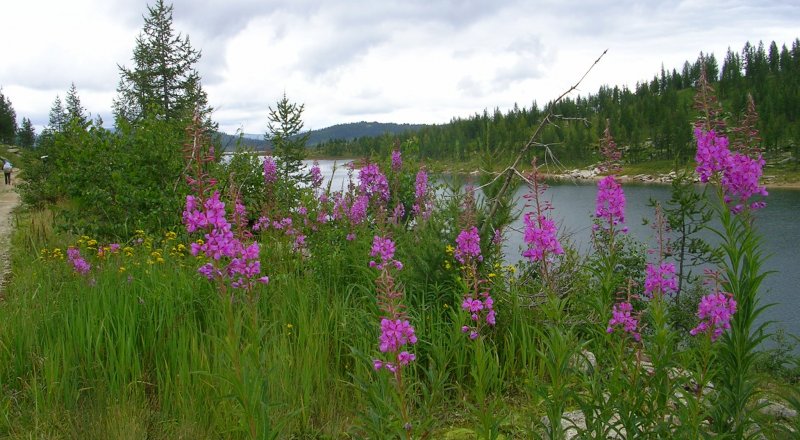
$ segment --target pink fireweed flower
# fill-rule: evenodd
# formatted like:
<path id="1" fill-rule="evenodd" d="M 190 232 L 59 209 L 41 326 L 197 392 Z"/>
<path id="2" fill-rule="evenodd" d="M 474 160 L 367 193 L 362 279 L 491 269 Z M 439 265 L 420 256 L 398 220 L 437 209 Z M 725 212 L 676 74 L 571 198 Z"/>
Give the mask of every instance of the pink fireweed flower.
<path id="1" fill-rule="evenodd" d="M 632 316 L 633 306 L 628 302 L 624 302 L 613 305 L 612 316 L 608 324 L 607 333 L 613 333 L 615 327 L 621 327 L 623 331 L 630 334 L 634 340 L 639 341 L 641 337 L 637 330 L 638 324 L 638 320 Z"/>
<path id="2" fill-rule="evenodd" d="M 265 156 L 263 164 L 264 180 L 265 184 L 270 185 L 277 181 L 277 164 L 272 156 Z"/>
<path id="3" fill-rule="evenodd" d="M 737 304 L 730 294 L 726 294 L 721 292 L 716 292 L 703 297 L 699 303 L 697 315 L 701 322 L 694 328 L 689 331 L 692 336 L 709 331 L 711 331 L 711 340 L 715 341 L 725 330 L 730 329 L 730 321 L 732 317 L 736 312 Z"/>
<path id="4" fill-rule="evenodd" d="M 381 352 L 397 352 L 399 348 L 408 344 L 415 344 L 417 340 L 413 326 L 411 326 L 409 321 L 398 319 L 394 320 L 383 318 L 380 323 L 381 329 L 381 334 L 379 337 L 379 348 Z"/>
<path id="5" fill-rule="evenodd" d="M 462 309 L 463 309 L 472 313 L 475 313 L 483 310 L 484 306 L 483 301 L 469 297 L 463 301 L 462 305 Z"/>
<path id="6" fill-rule="evenodd" d="M 317 161 L 314 161 L 313 165 L 310 170 L 311 184 L 312 188 L 319 188 L 323 182 L 323 178 L 321 170 Z"/>
<path id="7" fill-rule="evenodd" d="M 721 178 L 721 183 L 725 192 L 725 202 L 734 205 L 731 209 L 735 214 L 742 211 L 750 198 L 755 195 L 767 196 L 768 194 L 765 187 L 759 184 L 765 162 L 760 154 L 754 159 L 740 153 L 733 153 L 730 158 Z M 764 206 L 763 201 L 750 204 L 750 209 L 758 209 Z"/>
<path id="8" fill-rule="evenodd" d="M 378 236 L 374 236 L 373 243 L 370 256 L 375 257 L 379 257 L 383 261 L 388 261 L 392 259 L 394 255 L 395 251 L 395 245 L 393 241 L 389 238 L 385 238 Z"/>
<path id="9" fill-rule="evenodd" d="M 368 164 L 359 171 L 360 190 L 370 198 L 378 198 L 384 202 L 389 201 L 389 187 L 388 182 L 385 176 L 380 170 L 377 164 Z"/>
<path id="10" fill-rule="evenodd" d="M 624 212 L 626 203 L 624 193 L 622 188 L 613 175 L 609 175 L 598 182 L 598 191 L 596 199 L 596 209 L 595 216 L 599 219 L 604 220 L 607 224 L 609 228 L 625 222 Z"/>
<path id="11" fill-rule="evenodd" d="M 454 251 L 454 256 L 460 263 L 465 264 L 473 260 L 478 261 L 482 261 L 480 245 L 480 238 L 476 227 L 473 226 L 468 229 L 462 230 L 456 238 L 456 243 L 457 245 Z"/>
<path id="12" fill-rule="evenodd" d="M 644 294 L 652 298 L 653 292 L 658 292 L 663 295 L 677 292 L 676 269 L 674 263 L 668 262 L 662 262 L 657 266 L 649 262 L 646 266 L 645 289 Z"/>
<path id="13" fill-rule="evenodd" d="M 350 221 L 354 225 L 362 223 L 366 220 L 367 216 L 367 212 L 370 198 L 366 195 L 362 194 L 356 198 L 352 205 L 347 213 Z"/>
<path id="14" fill-rule="evenodd" d="M 67 251 L 68 260 L 72 265 L 75 272 L 81 275 L 86 275 L 91 269 L 91 265 L 80 255 L 80 251 L 76 248 L 69 247 Z"/>
<path id="15" fill-rule="evenodd" d="M 694 130 L 697 141 L 696 170 L 702 182 L 708 182 L 710 178 L 716 174 L 721 172 L 720 183 L 724 192 L 724 200 L 734 214 L 738 214 L 747 207 L 754 210 L 765 207 L 765 202 L 757 202 L 747 205 L 750 198 L 755 195 L 767 196 L 768 194 L 765 188 L 759 184 L 765 162 L 760 154 L 756 158 L 752 158 L 740 152 L 730 152 L 729 147 L 729 139 L 724 136 L 717 136 L 713 130 L 706 132 L 699 127 Z"/>
<path id="16" fill-rule="evenodd" d="M 696 162 L 697 164 L 696 171 L 699 176 L 701 181 L 705 183 L 716 173 L 725 169 L 730 157 L 730 152 L 728 142 L 728 138 L 724 136 L 717 136 L 714 130 L 705 133 L 700 127 L 696 127 L 694 132 L 697 142 Z"/>
<path id="17" fill-rule="evenodd" d="M 402 167 L 402 159 L 401 154 L 399 150 L 393 150 L 391 154 L 391 167 L 392 171 L 396 173 L 400 171 Z"/>
<path id="18" fill-rule="evenodd" d="M 397 355 L 398 364 L 402 366 L 405 366 L 416 359 L 416 358 L 415 354 L 410 353 L 406 351 L 402 351 Z"/>
<path id="19" fill-rule="evenodd" d="M 526 257 L 531 261 L 539 261 L 544 260 L 547 254 L 560 255 L 565 253 L 557 237 L 557 229 L 554 222 L 544 215 L 540 215 L 535 219 L 535 213 L 528 213 L 524 218 L 525 227 L 524 236 L 524 241 L 529 245 L 528 249 L 524 251 L 522 255 Z"/>

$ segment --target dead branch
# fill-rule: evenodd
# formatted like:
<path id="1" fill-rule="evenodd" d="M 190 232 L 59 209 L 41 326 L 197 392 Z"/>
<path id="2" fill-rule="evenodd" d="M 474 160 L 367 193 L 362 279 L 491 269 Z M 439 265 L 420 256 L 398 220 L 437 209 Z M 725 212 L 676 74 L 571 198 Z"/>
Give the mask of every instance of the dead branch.
<path id="1" fill-rule="evenodd" d="M 564 92 L 555 100 L 551 102 L 547 113 L 535 130 L 528 142 L 525 144 L 516 157 L 512 165 L 504 170 L 505 178 L 501 188 L 493 200 L 487 219 L 482 226 L 481 234 L 486 235 L 491 224 L 491 220 L 495 215 L 500 205 L 500 200 L 507 191 L 515 174 L 520 162 L 530 148 L 536 144 L 541 132 L 545 126 L 551 123 L 551 118 L 554 118 L 554 107 L 565 97 L 576 89 L 589 73 L 599 62 L 606 53 L 608 49 L 606 49 L 591 65 L 580 78 L 577 82 Z"/>

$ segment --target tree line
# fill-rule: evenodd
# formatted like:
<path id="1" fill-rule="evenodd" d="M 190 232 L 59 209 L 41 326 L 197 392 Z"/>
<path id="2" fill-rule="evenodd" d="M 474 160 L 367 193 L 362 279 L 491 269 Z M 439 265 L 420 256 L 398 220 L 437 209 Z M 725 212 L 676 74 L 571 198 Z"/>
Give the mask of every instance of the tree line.
<path id="1" fill-rule="evenodd" d="M 680 69 L 663 69 L 649 81 L 638 82 L 633 89 L 623 86 L 603 86 L 594 94 L 564 99 L 556 104 L 549 103 L 542 109 L 535 101 L 528 107 L 515 106 L 506 112 L 485 110 L 467 118 L 455 118 L 446 124 L 425 126 L 416 131 L 404 134 L 329 141 L 317 146 L 322 154 L 361 156 L 388 154 L 395 139 L 416 144 L 421 155 L 430 159 L 464 161 L 480 153 L 489 153 L 494 157 L 511 157 L 528 139 L 532 131 L 549 108 L 560 117 L 556 123 L 545 128 L 540 139 L 560 161 L 567 163 L 588 163 L 597 160 L 597 147 L 608 120 L 613 137 L 624 147 L 626 160 L 633 163 L 655 160 L 670 160 L 683 164 L 693 158 L 692 124 L 698 115 L 693 106 L 693 94 L 703 68 L 719 96 L 731 124 L 737 125 L 745 115 L 749 92 L 753 97 L 760 118 L 757 125 L 762 141 L 761 147 L 767 158 L 778 158 L 790 152 L 797 158 L 800 139 L 800 39 L 796 39 L 789 47 L 771 42 L 767 49 L 761 41 L 756 46 L 746 42 L 741 52 L 727 51 L 721 65 L 714 54 L 700 54 L 693 63 L 686 61 Z M 530 154 L 543 154 L 541 149 Z"/>
<path id="2" fill-rule="evenodd" d="M 130 236 L 135 229 L 162 230 L 180 224 L 180 212 L 189 187 L 184 175 L 187 161 L 197 160 L 188 154 L 192 136 L 189 131 L 199 129 L 212 141 L 217 138 L 216 146 L 220 153 L 217 125 L 211 118 L 212 111 L 196 65 L 201 56 L 200 51 L 193 48 L 188 37 L 175 31 L 173 24 L 173 6 L 157 0 L 153 6 L 148 5 L 143 28 L 136 40 L 131 66 L 119 66 L 120 79 L 113 105 L 114 129 L 106 129 L 101 118 L 91 119 L 82 105 L 75 83 L 67 92 L 64 101 L 57 95 L 50 110 L 48 124 L 36 139 L 35 148 L 22 149 L 23 182 L 17 188 L 27 205 L 59 209 L 59 220 L 72 231 L 100 236 Z M 305 136 L 297 136 L 303 129 L 302 114 L 304 106 L 291 103 L 285 94 L 273 110 L 270 106 L 267 116 L 269 128 L 265 136 L 274 146 L 280 169 L 285 174 L 302 175 L 301 162 L 305 155 Z M 21 131 L 14 125 L 1 135 L 0 142 L 11 143 L 21 138 L 31 121 L 24 119 Z M 10 124 L 3 115 L 9 112 L 14 122 L 15 115 L 8 99 L 0 95 L 0 126 L 4 129 Z M 27 147 L 34 145 L 32 141 L 18 144 Z"/>

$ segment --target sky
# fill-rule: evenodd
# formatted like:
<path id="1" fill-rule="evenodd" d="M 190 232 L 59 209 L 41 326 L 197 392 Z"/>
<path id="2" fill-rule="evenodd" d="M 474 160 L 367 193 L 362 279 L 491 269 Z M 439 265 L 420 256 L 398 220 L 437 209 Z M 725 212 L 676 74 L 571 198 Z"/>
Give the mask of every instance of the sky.
<path id="1" fill-rule="evenodd" d="M 535 100 L 540 106 L 566 91 L 607 48 L 607 53 L 571 96 L 594 94 L 602 84 L 634 87 L 637 82 L 651 79 L 663 67 L 680 71 L 685 60 L 695 61 L 700 52 L 714 53 L 721 64 L 728 47 L 739 52 L 747 41 L 790 45 L 800 34 L 800 2 L 764 0 L 713 1 L 433 0 L 174 0 L 174 30 L 188 36 L 193 47 L 203 52 L 197 67 L 220 129 L 226 132 L 265 133 L 269 109 L 286 93 L 290 101 L 304 104 L 305 129 L 318 129 L 340 123 L 367 121 L 406 123 L 441 123 L 493 109 L 508 110 L 514 106 L 529 107 Z M 100 115 L 109 127 L 113 122 L 112 105 L 119 79 L 119 66 L 132 67 L 132 53 L 147 10 L 147 2 L 128 0 L 28 0 L 4 2 L 0 15 L 0 86 L 20 119 L 28 117 L 40 133 L 57 94 L 63 99 L 72 82 L 76 85 L 82 104 L 93 117 Z"/>

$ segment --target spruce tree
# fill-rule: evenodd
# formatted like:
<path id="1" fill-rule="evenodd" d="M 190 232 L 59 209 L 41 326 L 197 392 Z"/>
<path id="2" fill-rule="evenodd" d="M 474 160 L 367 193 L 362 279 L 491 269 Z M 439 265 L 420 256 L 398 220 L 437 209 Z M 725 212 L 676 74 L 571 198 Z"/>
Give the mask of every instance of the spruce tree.
<path id="1" fill-rule="evenodd" d="M 33 147 L 36 139 L 36 135 L 35 130 L 29 118 L 23 118 L 22 123 L 19 129 L 17 136 L 17 142 L 20 147 L 30 148 Z"/>
<path id="2" fill-rule="evenodd" d="M 175 32 L 172 19 L 173 6 L 165 4 L 163 0 L 157 0 L 154 6 L 148 6 L 148 15 L 144 17 L 144 26 L 136 41 L 133 57 L 134 67 L 128 68 L 120 65 L 120 80 L 117 91 L 118 95 L 114 102 L 115 118 L 135 123 L 149 116 L 162 117 L 168 120 L 190 118 L 196 109 L 203 115 L 207 126 L 214 125 L 208 120 L 211 110 L 207 102 L 207 96 L 200 83 L 200 76 L 195 67 L 201 56 L 201 52 L 192 48 L 188 37 Z"/>
<path id="3" fill-rule="evenodd" d="M 87 117 L 85 113 L 85 110 L 82 106 L 78 95 L 76 86 L 73 82 L 67 94 L 65 102 L 66 104 L 66 121 L 69 122 L 76 120 L 82 125 L 86 125 L 87 121 Z"/>
<path id="4" fill-rule="evenodd" d="M 0 89 L 0 143 L 9 144 L 13 144 L 15 140 L 17 129 L 16 114 L 9 98 L 2 93 L 2 89 Z"/>
<path id="5" fill-rule="evenodd" d="M 59 96 L 57 95 L 51 108 L 49 114 L 49 121 L 47 129 L 50 132 L 63 132 L 68 121 L 68 116 L 66 111 Z"/>
<path id="6" fill-rule="evenodd" d="M 306 156 L 306 144 L 308 140 L 309 133 L 300 134 L 303 127 L 302 114 L 304 110 L 304 104 L 291 103 L 284 92 L 282 99 L 276 103 L 276 108 L 269 107 L 268 128 L 265 139 L 273 144 L 273 153 L 276 157 L 279 175 L 284 178 L 291 177 L 303 181 L 308 181 L 308 176 L 303 171 L 302 161 Z"/>

